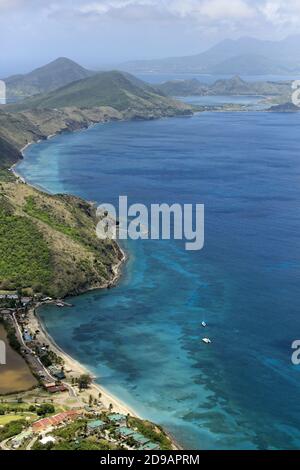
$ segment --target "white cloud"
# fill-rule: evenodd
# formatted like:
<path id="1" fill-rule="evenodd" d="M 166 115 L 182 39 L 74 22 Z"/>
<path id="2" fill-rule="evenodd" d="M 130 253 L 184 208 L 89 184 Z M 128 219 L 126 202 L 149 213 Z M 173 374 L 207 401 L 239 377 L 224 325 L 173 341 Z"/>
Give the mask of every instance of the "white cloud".
<path id="1" fill-rule="evenodd" d="M 131 11 L 129 7 L 139 8 L 144 7 L 149 11 L 151 9 L 159 15 L 165 16 L 168 14 L 172 17 L 184 18 L 193 17 L 199 18 L 200 16 L 212 19 L 217 19 L 230 18 L 234 19 L 241 18 L 249 18 L 255 14 L 255 10 L 245 0 L 159 0 L 100 0 L 89 3 L 85 2 L 77 7 L 78 12 L 86 14 L 104 15 L 113 11 L 115 12 L 123 10 Z"/>
<path id="2" fill-rule="evenodd" d="M 256 13 L 254 8 L 250 7 L 249 4 L 242 0 L 229 0 L 231 1 L 223 0 L 205 0 L 199 7 L 199 12 L 204 15 L 214 20 L 221 19 L 240 19 L 253 17 Z"/>
<path id="3" fill-rule="evenodd" d="M 259 8 L 262 15 L 263 15 L 267 22 L 271 23 L 276 26 L 294 26 L 300 24 L 300 0 L 266 0 Z"/>
<path id="4" fill-rule="evenodd" d="M 23 0 L 0 0 L 0 11 L 10 10 L 15 8 L 23 4 L 24 3 Z"/>
<path id="5" fill-rule="evenodd" d="M 100 15 L 105 14 L 113 10 L 122 10 L 128 7 L 133 6 L 156 6 L 158 2 L 153 0 L 103 0 L 99 1 L 96 1 L 88 3 L 85 2 L 77 7 L 77 11 L 84 13 L 93 14 L 98 14 Z"/>

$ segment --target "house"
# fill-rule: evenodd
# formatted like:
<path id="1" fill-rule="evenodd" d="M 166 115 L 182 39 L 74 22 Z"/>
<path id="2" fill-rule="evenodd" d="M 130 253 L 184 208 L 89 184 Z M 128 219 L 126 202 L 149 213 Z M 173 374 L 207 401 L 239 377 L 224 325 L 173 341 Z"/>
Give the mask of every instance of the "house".
<path id="1" fill-rule="evenodd" d="M 34 432 L 41 432 L 45 430 L 50 427 L 54 427 L 66 422 L 72 421 L 77 419 L 81 413 L 81 412 L 77 410 L 71 410 L 69 411 L 63 412 L 53 416 L 46 418 L 44 418 L 32 424 L 32 428 Z"/>
<path id="2" fill-rule="evenodd" d="M 52 436 L 44 436 L 40 441 L 41 444 L 44 445 L 48 444 L 49 443 L 53 443 L 53 445 L 56 441 L 54 437 Z"/>
<path id="3" fill-rule="evenodd" d="M 137 450 L 141 450 L 146 451 L 148 450 L 151 451 L 160 450 L 160 449 L 159 445 L 155 443 L 150 442 L 142 446 Z"/>
<path id="4" fill-rule="evenodd" d="M 113 414 L 109 414 L 108 417 L 111 423 L 120 426 L 126 426 L 127 422 L 127 418 L 125 415 L 117 413 L 111 413 Z"/>
<path id="5" fill-rule="evenodd" d="M 19 298 L 17 294 L 10 294 L 6 296 L 7 299 L 12 300 L 18 300 Z"/>
<path id="6" fill-rule="evenodd" d="M 117 428 L 115 432 L 121 438 L 125 439 L 129 438 L 133 439 L 136 444 L 140 447 L 143 447 L 147 445 L 150 445 L 150 439 L 145 437 L 141 434 L 127 427 L 122 426 L 118 428 Z M 145 449 L 148 450 L 152 450 L 150 449 Z"/>
<path id="7" fill-rule="evenodd" d="M 68 390 L 66 386 L 62 384 L 60 385 L 55 385 L 51 387 L 47 387 L 47 391 L 50 393 L 53 393 L 64 392 Z"/>
<path id="8" fill-rule="evenodd" d="M 36 351 L 39 357 L 41 358 L 47 355 L 48 355 L 48 351 L 46 347 L 37 346 Z"/>
<path id="9" fill-rule="evenodd" d="M 149 443 L 150 439 L 143 436 L 142 434 L 135 432 L 131 437 L 133 438 L 136 443 L 142 446 L 143 446 Z"/>
<path id="10" fill-rule="evenodd" d="M 59 380 L 63 380 L 65 378 L 65 374 L 63 370 L 54 366 L 50 366 L 49 369 L 50 374 Z"/>
<path id="11" fill-rule="evenodd" d="M 43 385 L 47 391 L 49 387 L 50 388 L 57 386 L 56 385 L 56 383 L 54 382 L 44 382 Z"/>
<path id="12" fill-rule="evenodd" d="M 29 343 L 33 341 L 33 339 L 29 332 L 26 329 L 23 334 L 23 338 L 26 343 Z"/>
<path id="13" fill-rule="evenodd" d="M 29 297 L 22 297 L 21 300 L 21 302 L 23 306 L 24 307 L 30 304 L 32 299 Z"/>
<path id="14" fill-rule="evenodd" d="M 119 437 L 123 438 L 127 438 L 133 435 L 135 432 L 131 429 L 127 427 L 121 426 L 123 427 L 119 427 L 116 431 L 116 434 L 120 436 Z"/>
<path id="15" fill-rule="evenodd" d="M 57 384 L 54 382 L 48 383 L 50 382 L 44 382 L 43 385 L 46 390 L 50 393 L 54 393 L 63 392 L 67 391 L 69 389 L 63 384 Z"/>
<path id="16" fill-rule="evenodd" d="M 106 427 L 106 423 L 103 421 L 99 419 L 98 420 L 94 420 L 87 423 L 87 431 L 91 434 L 95 432 L 99 431 L 105 428 Z"/>

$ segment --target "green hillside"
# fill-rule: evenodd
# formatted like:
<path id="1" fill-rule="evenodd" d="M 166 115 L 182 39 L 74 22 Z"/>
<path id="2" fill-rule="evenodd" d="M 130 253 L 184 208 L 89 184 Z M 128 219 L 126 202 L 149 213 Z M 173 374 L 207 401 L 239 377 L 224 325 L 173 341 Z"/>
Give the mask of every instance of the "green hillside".
<path id="1" fill-rule="evenodd" d="M 30 96 L 51 91 L 75 81 L 83 79 L 90 76 L 94 73 L 84 68 L 70 59 L 64 58 L 59 58 L 54 61 L 46 65 L 36 69 L 27 74 L 11 76 L 5 79 L 7 90 L 7 94 L 9 98 Z"/>
<path id="2" fill-rule="evenodd" d="M 9 167 L 15 163 L 20 157 L 20 154 L 18 150 L 11 144 L 4 139 L 0 137 L 0 169 Z"/>
<path id="3" fill-rule="evenodd" d="M 43 193 L 25 184 L 5 178 L 0 173 L 0 290 L 18 290 L 22 289 L 31 292 L 38 292 L 56 297 L 62 297 L 68 294 L 76 294 L 94 287 L 101 287 L 111 282 L 114 277 L 114 268 L 121 260 L 122 254 L 114 241 L 101 241 L 96 236 L 96 228 L 97 220 L 95 208 L 90 204 L 78 198 L 71 196 L 54 196 Z"/>
<path id="4" fill-rule="evenodd" d="M 86 79 L 75 82 L 49 93 L 32 97 L 17 105 L 12 106 L 11 109 L 18 110 L 34 109 L 63 108 L 72 106 L 80 108 L 86 108 L 108 106 L 122 112 L 130 110 L 160 112 L 162 115 L 186 113 L 189 107 L 181 103 L 162 96 L 159 92 L 128 74 L 124 74 L 116 71 L 110 72 L 102 72 Z"/>

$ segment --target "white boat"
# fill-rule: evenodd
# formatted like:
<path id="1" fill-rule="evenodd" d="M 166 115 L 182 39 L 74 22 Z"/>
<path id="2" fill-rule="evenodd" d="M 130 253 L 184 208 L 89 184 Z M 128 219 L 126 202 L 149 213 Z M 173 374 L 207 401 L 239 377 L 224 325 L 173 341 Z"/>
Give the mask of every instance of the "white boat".
<path id="1" fill-rule="evenodd" d="M 205 321 L 202 322 L 202 327 L 204 327 L 204 329 L 207 325 Z"/>
<path id="2" fill-rule="evenodd" d="M 206 344 L 210 344 L 213 342 L 208 338 L 203 338 L 202 341 Z"/>

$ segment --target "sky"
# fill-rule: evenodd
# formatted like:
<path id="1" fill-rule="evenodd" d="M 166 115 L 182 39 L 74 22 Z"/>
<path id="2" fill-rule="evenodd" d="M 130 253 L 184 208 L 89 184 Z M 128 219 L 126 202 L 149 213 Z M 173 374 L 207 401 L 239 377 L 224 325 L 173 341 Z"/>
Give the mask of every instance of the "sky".
<path id="1" fill-rule="evenodd" d="M 0 0 L 0 77 L 13 73 L 22 73 L 62 56 L 69 57 L 87 67 L 98 69 L 104 66 L 116 65 L 127 60 L 156 58 L 195 54 L 226 38 L 234 39 L 245 36 L 277 40 L 293 34 L 300 34 L 300 0 L 84 0 Z"/>

